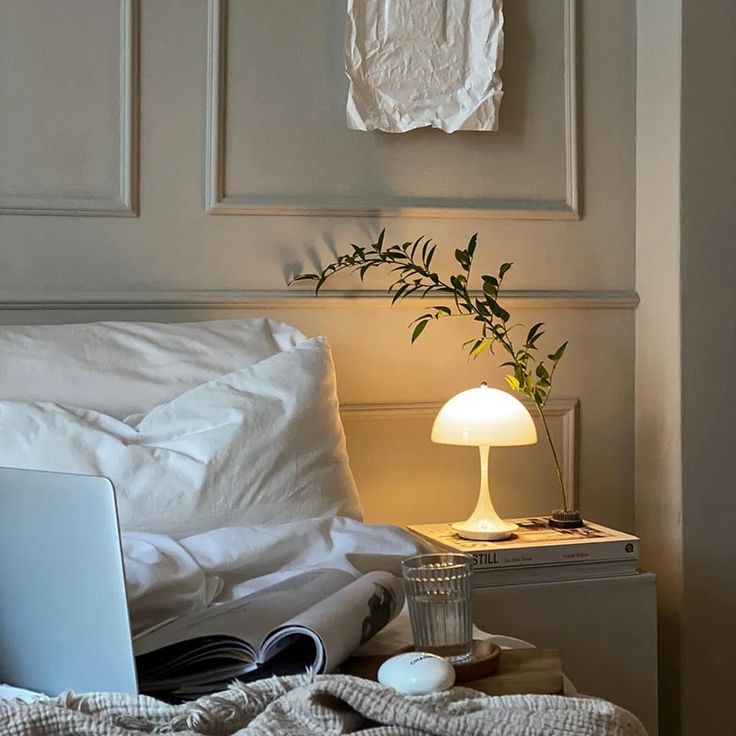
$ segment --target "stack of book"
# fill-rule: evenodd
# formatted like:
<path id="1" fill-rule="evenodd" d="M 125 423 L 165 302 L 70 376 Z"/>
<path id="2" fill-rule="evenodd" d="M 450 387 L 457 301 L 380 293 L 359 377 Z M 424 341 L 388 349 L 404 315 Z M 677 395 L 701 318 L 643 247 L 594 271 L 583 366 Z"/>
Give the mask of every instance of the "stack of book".
<path id="1" fill-rule="evenodd" d="M 456 534 L 447 523 L 437 524 L 409 525 L 408 529 L 429 541 L 437 550 L 467 553 L 474 558 L 474 587 L 610 577 L 636 574 L 639 554 L 639 541 L 637 537 L 586 521 L 583 527 L 575 529 L 554 529 L 548 525 L 548 517 L 512 519 L 519 527 L 512 537 L 499 541 L 480 541 L 463 539 Z"/>

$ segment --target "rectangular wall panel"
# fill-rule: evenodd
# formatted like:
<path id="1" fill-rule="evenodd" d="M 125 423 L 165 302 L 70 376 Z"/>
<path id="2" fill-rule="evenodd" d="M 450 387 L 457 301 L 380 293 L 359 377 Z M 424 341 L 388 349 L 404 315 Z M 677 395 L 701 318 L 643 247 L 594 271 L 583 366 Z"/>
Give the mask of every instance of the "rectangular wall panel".
<path id="1" fill-rule="evenodd" d="M 367 520 L 380 523 L 424 523 L 462 520 L 471 514 L 477 500 L 480 467 L 478 448 L 438 445 L 430 441 L 432 424 L 442 403 L 431 404 L 359 405 L 344 406 L 342 410 L 351 461 Z M 561 506 L 551 453 L 542 428 L 537 419 L 539 440 L 536 445 L 506 448 L 490 448 L 490 486 L 495 507 L 502 517 L 529 516 L 548 513 Z M 570 503 L 577 504 L 577 468 L 578 464 L 577 401 L 569 398 L 549 401 L 547 417 L 559 455 Z M 525 401 L 531 413 L 534 406 Z"/>
<path id="2" fill-rule="evenodd" d="M 0 214 L 134 215 L 137 207 L 137 114 L 138 0 L 9 0 L 0 5 L 0 197 Z"/>
<path id="3" fill-rule="evenodd" d="M 574 219 L 578 217 L 576 0 L 557 2 L 518 0 L 506 4 L 506 49 L 502 77 L 505 88 L 498 133 L 461 131 L 451 134 L 429 128 L 398 134 L 348 130 L 345 119 L 347 88 L 342 51 L 346 7 L 320 0 L 209 0 L 206 206 L 211 214 L 333 215 L 374 216 L 469 216 L 523 219 Z M 272 54 L 276 42 L 280 53 Z"/>

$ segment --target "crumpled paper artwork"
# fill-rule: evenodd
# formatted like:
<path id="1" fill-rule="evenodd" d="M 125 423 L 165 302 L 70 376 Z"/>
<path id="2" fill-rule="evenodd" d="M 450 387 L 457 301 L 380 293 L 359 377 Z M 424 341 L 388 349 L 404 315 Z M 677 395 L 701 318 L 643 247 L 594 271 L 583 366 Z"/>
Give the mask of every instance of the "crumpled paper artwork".
<path id="1" fill-rule="evenodd" d="M 503 93 L 500 75 L 503 53 L 503 23 L 502 0 L 348 0 L 345 45 L 346 73 L 350 81 L 347 106 L 347 127 L 359 130 L 375 130 L 398 133 L 429 126 L 449 132 L 460 130 L 493 131 L 498 129 L 499 108 Z"/>

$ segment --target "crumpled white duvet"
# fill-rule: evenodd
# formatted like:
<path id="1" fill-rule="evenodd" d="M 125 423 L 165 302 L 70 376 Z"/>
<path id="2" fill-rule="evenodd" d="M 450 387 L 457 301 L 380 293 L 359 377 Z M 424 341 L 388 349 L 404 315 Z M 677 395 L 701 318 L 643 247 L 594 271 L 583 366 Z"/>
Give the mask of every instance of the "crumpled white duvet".
<path id="1" fill-rule="evenodd" d="M 329 568 L 345 570 L 357 576 L 375 570 L 386 570 L 400 576 L 401 559 L 426 550 L 423 542 L 398 527 L 368 524 L 343 517 L 300 520 L 279 525 L 227 527 L 178 540 L 159 534 L 131 532 L 122 534 L 127 593 L 132 627 L 135 633 L 198 608 L 230 600 L 265 588 L 284 578 L 314 568 Z"/>

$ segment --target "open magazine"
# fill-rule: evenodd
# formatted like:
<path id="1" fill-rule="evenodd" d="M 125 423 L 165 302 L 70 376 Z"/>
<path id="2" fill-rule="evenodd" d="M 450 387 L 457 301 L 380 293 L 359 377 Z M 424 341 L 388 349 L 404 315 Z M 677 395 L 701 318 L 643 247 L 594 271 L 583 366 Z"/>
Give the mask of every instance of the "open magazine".
<path id="1" fill-rule="evenodd" d="M 357 578 L 345 571 L 334 569 L 316 569 L 287 577 L 267 588 L 235 600 L 198 610 L 138 634 L 134 641 L 140 691 L 170 701 L 188 700 L 223 689 L 235 678 L 245 682 L 273 675 L 297 674 L 310 670 L 320 673 L 333 670 L 359 646 L 377 633 L 396 616 L 403 606 L 403 590 L 400 579 L 388 572 L 372 572 Z"/>

